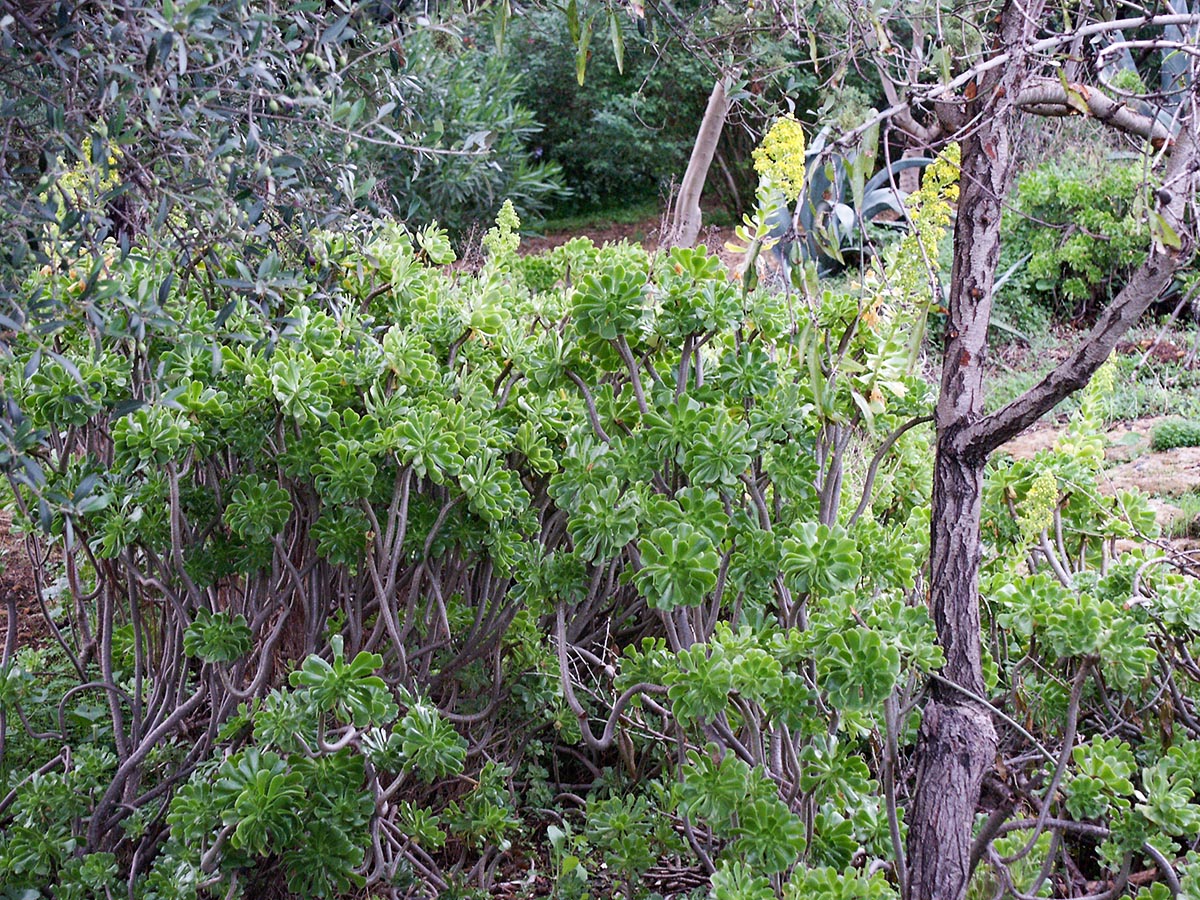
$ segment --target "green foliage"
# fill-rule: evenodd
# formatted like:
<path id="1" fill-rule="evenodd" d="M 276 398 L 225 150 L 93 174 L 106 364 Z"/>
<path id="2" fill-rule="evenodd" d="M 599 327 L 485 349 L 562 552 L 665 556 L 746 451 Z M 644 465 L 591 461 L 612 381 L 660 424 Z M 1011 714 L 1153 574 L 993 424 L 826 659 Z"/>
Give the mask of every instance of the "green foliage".
<path id="1" fill-rule="evenodd" d="M 616 796 L 608 799 L 590 802 L 586 812 L 588 842 L 602 853 L 606 863 L 624 878 L 636 878 L 652 865 L 656 859 L 651 852 L 651 839 L 653 828 L 650 809 L 644 797 Z"/>
<path id="2" fill-rule="evenodd" d="M 332 7 L 302 5 L 282 11 L 261 3 L 218 2 L 213 4 L 167 4 L 118 21 L 102 8 L 80 9 L 69 15 L 50 5 L 11 21 L 5 30 L 14 101 L 4 109 L 5 127 L 21 138 L 13 144 L 2 199 L 7 212 L 29 227 L 11 247 L 16 265 L 27 252 L 44 264 L 56 264 L 41 242 L 45 234 L 65 230 L 92 247 L 109 235 L 122 234 L 125 254 L 134 240 L 200 248 L 208 241 L 260 241 L 275 229 L 281 234 L 344 216 L 370 203 L 377 179 L 363 169 L 358 141 L 394 143 L 398 133 L 415 145 L 423 140 L 423 124 L 410 117 L 409 90 L 391 47 L 403 34 L 403 21 L 362 11 L 350 16 Z M 77 293 L 90 298 L 97 286 L 96 268 L 76 270 Z"/>
<path id="3" fill-rule="evenodd" d="M 663 528 L 656 529 L 638 544 L 643 566 L 637 575 L 638 585 L 652 608 L 669 610 L 679 606 L 699 606 L 706 595 L 715 585 L 718 557 L 712 543 L 705 535 L 695 532 L 689 524 L 681 523 L 674 531 Z"/>
<path id="4" fill-rule="evenodd" d="M 783 543 L 783 570 L 790 580 L 794 589 L 802 593 L 814 593 L 826 595 L 852 587 L 858 580 L 861 570 L 862 555 L 840 526 L 830 526 L 807 521 L 793 526 L 794 537 L 786 538 Z"/>
<path id="5" fill-rule="evenodd" d="M 512 21 L 504 51 L 528 73 L 522 100 L 545 126 L 537 140 L 546 158 L 561 164 L 566 182 L 586 208 L 640 203 L 661 195 L 672 180 L 678 181 L 686 168 L 714 78 L 714 69 L 690 50 L 672 22 L 657 18 L 649 7 L 639 32 L 632 17 L 587 0 L 568 5 L 574 12 L 565 17 L 558 11 L 529 9 Z M 690 13 L 690 27 L 705 39 L 727 48 L 735 60 L 732 67 L 746 73 L 743 80 L 733 85 L 730 96 L 761 122 L 761 108 L 786 102 L 804 110 L 817 108 L 817 75 L 809 64 L 808 53 L 775 32 L 768 11 L 753 7 L 736 11 L 701 7 Z M 751 141 L 733 129 L 725 129 L 719 148 L 741 197 L 727 192 L 724 178 L 710 184 L 730 211 L 754 193 L 750 167 Z M 585 70 L 582 78 L 569 77 L 582 60 Z M 746 29 L 747 18 L 761 26 Z"/>
<path id="6" fill-rule="evenodd" d="M 844 635 L 830 635 L 828 652 L 819 661 L 819 676 L 822 686 L 829 694 L 830 702 L 843 709 L 870 708 L 880 703 L 890 695 L 900 672 L 900 653 L 893 647 L 885 647 L 879 635 L 871 631 L 854 629 Z"/>
<path id="7" fill-rule="evenodd" d="M 301 825 L 300 812 L 305 793 L 299 773 L 286 772 L 286 763 L 274 753 L 261 754 L 252 749 L 227 760 L 218 770 L 213 790 L 213 802 L 223 807 L 222 821 L 225 826 L 236 826 L 230 837 L 231 846 L 256 854 L 264 854 L 269 845 L 287 844 Z"/>
<path id="8" fill-rule="evenodd" d="M 341 635 L 335 635 L 331 641 L 333 659 L 330 663 L 315 655 L 309 656 L 298 671 L 292 673 L 289 679 L 290 685 L 303 688 L 320 712 L 336 711 L 341 719 L 362 728 L 371 723 L 385 723 L 394 718 L 396 711 L 385 682 L 373 672 L 382 665 L 382 656 L 362 651 L 347 663 L 343 650 L 344 642 Z"/>
<path id="9" fill-rule="evenodd" d="M 1157 453 L 1179 447 L 1193 447 L 1200 446 L 1200 422 L 1192 420 L 1174 420 L 1162 423 L 1154 428 L 1151 438 L 1151 449 Z"/>
<path id="10" fill-rule="evenodd" d="M 399 720 L 394 730 L 401 743 L 400 748 L 405 763 L 416 768 L 427 783 L 461 773 L 466 753 L 466 743 L 446 720 L 433 708 L 418 702 Z"/>
<path id="11" fill-rule="evenodd" d="M 645 312 L 644 296 L 647 280 L 645 272 L 627 271 L 622 265 L 601 273 L 585 275 L 576 294 L 573 313 L 581 334 L 591 335 L 610 341 L 635 334 Z"/>
<path id="12" fill-rule="evenodd" d="M 1136 762 L 1128 745 L 1118 740 L 1095 737 L 1090 744 L 1077 747 L 1073 750 L 1073 760 L 1077 767 L 1077 774 L 1069 784 L 1067 804 L 1073 815 L 1092 818 L 1105 814 L 1113 800 L 1130 795 L 1134 789 L 1130 778 L 1136 770 Z"/>
<path id="13" fill-rule="evenodd" d="M 209 258 L 167 280 L 165 263 L 115 255 L 96 282 L 115 308 L 139 310 L 137 321 L 74 304 L 71 272 L 30 270 L 23 289 L 61 299 L 35 331 L 17 333 L 0 372 L 27 416 L 8 469 L 18 524 L 38 556 L 62 561 L 55 656 L 21 654 L 0 672 L 0 702 L 23 756 L 2 759 L 13 798 L 1 812 L 0 877 L 21 890 L 132 884 L 135 900 L 278 890 L 328 898 L 392 882 L 415 891 L 472 890 L 513 852 L 536 852 L 544 822 L 559 885 L 569 895 L 636 889 L 659 860 L 703 846 L 718 872 L 711 889 L 718 896 L 893 897 L 887 873 L 906 827 L 885 786 L 917 739 L 924 686 L 943 661 L 923 592 L 929 528 L 930 428 L 898 429 L 930 411 L 932 392 L 919 378 L 921 332 L 935 298 L 910 261 L 944 235 L 955 170 L 948 157 L 916 200 L 907 252 L 884 256 L 865 282 L 782 297 L 737 286 L 708 252 L 571 242 L 532 262 L 519 256 L 519 216 L 505 206 L 474 271 L 454 267 L 446 232 L 365 221 L 361 230 L 318 234 L 304 252 Z M 1065 766 L 1056 816 L 1102 821 L 1109 834 L 1087 863 L 1113 873 L 1148 840 L 1173 857 L 1196 822 L 1194 748 L 1173 721 L 1142 737 L 1094 729 L 1113 710 L 1142 710 L 1163 693 L 1163 666 L 1191 698 L 1191 671 L 1162 648 L 1182 646 L 1200 625 L 1200 595 L 1193 582 L 1140 551 L 1120 557 L 1112 545 L 1154 527 L 1143 498 L 1101 496 L 1097 433 L 1112 383 L 1105 369 L 1056 448 L 1029 462 L 996 462 L 984 491 L 983 573 L 989 698 L 1060 753 L 1070 708 L 1079 707 L 1080 734 Z M 1032 794 L 1046 784 L 1042 753 L 1021 746 L 1011 767 Z M 555 802 L 560 787 L 583 780 L 585 820 Z M 882 448 L 871 480 L 856 463 Z"/>
<path id="14" fill-rule="evenodd" d="M 1135 707 L 1150 700 L 1156 667 L 1165 665 L 1155 646 L 1193 606 L 1194 581 L 1174 573 L 1151 574 L 1154 564 L 1140 549 L 1111 563 L 1112 544 L 1117 537 L 1154 531 L 1143 497 L 1123 493 L 1114 500 L 1100 496 L 1095 487 L 1104 458 L 1099 428 L 1114 385 L 1114 368 L 1106 365 L 1083 394 L 1080 408 L 1055 447 L 1027 462 L 998 465 L 985 490 L 985 532 L 996 548 L 980 588 L 995 629 L 991 652 L 998 664 L 993 691 L 1007 707 L 1019 711 L 1044 742 L 1052 743 L 1069 717 L 1103 716 L 1113 702 Z M 1074 818 L 1103 824 L 1108 836 L 1098 848 L 1098 859 L 1110 869 L 1151 842 L 1165 857 L 1175 857 L 1179 844 L 1173 840 L 1200 815 L 1188 762 L 1196 753 L 1192 741 L 1172 737 L 1172 725 L 1164 723 L 1134 743 L 1101 731 L 1076 744 L 1064 761 L 1065 810 Z M 1040 835 L 1033 856 L 1005 864 L 1006 871 L 996 877 L 1049 896 L 1049 886 L 1031 861 L 1048 851 L 1050 835 Z M 1011 856 L 1025 847 L 1029 837 L 1016 833 L 995 844 L 997 851 Z M 1028 547 L 1023 562 L 1004 546 Z"/>
<path id="15" fill-rule="evenodd" d="M 389 565 L 406 572 L 470 549 L 516 575 L 514 590 L 533 614 L 528 637 L 505 636 L 514 696 L 564 738 L 578 728 L 544 680 L 555 669 L 535 623 L 548 607 L 581 601 L 596 570 L 619 565 L 625 596 L 643 595 L 652 614 L 722 608 L 725 585 L 735 585 L 749 617 L 733 628 L 720 621 L 688 649 L 647 654 L 640 677 L 664 685 L 676 720 L 691 729 L 732 715 L 756 730 L 774 722 L 821 731 L 814 692 L 793 669 L 818 657 L 817 647 L 777 624 L 770 573 L 782 570 L 829 635 L 842 612 L 818 605 L 854 588 L 863 574 L 862 555 L 846 528 L 805 518 L 815 467 L 784 456 L 785 444 L 809 433 L 805 384 L 815 373 L 807 356 L 793 369 L 759 337 L 741 345 L 730 331 L 752 313 L 761 334 L 787 335 L 786 312 L 755 297 L 739 298 L 716 258 L 688 249 L 652 261 L 640 250 L 575 242 L 545 257 L 547 292 L 534 296 L 523 284 L 514 216 L 507 213 L 486 243 L 488 262 L 475 278 L 455 277 L 430 265 L 449 256 L 435 231 L 408 238 L 384 227 L 354 249 L 332 235 L 318 246 L 318 267 L 304 276 L 361 299 L 391 321 L 386 329 L 373 329 L 368 318 L 290 301 L 274 346 L 249 342 L 275 325 L 237 311 L 208 337 L 221 341 L 220 368 L 174 367 L 194 338 L 183 322 L 213 323 L 198 294 L 177 293 L 168 303 L 177 318 L 153 338 L 168 391 L 178 378 L 188 415 L 164 406 L 115 418 L 131 466 L 103 484 L 111 504 L 76 507 L 69 520 L 84 540 L 120 524 L 126 549 L 171 534 L 164 519 L 150 529 L 151 501 L 179 493 L 179 517 L 211 523 L 207 532 L 180 547 L 185 569 L 217 585 L 278 567 L 327 566 L 367 590 L 385 590 Z M 183 849 L 191 829 L 231 829 L 219 871 L 247 870 L 267 846 L 283 847 L 297 879 L 314 884 L 318 850 L 338 879 L 359 864 L 362 845 L 349 825 L 332 831 L 299 826 L 289 811 L 320 801 L 302 759 L 361 755 L 375 770 L 434 790 L 467 770 L 467 743 L 431 703 L 394 691 L 378 673 L 387 656 L 368 649 L 348 654 L 350 606 L 338 612 L 343 633 L 297 662 L 288 684 L 239 712 L 223 734 L 253 733 L 256 753 L 228 795 L 206 795 L 199 778 L 172 802 L 173 838 Z M 390 816 L 426 847 L 444 846 L 449 834 L 472 851 L 509 841 L 518 825 L 504 774 L 497 768 L 464 796 L 431 805 L 389 806 Z M 806 849 L 805 828 L 765 774 L 753 775 L 753 802 L 724 809 L 696 806 L 691 814 L 717 828 L 735 856 L 773 873 L 790 868 Z M 866 689 L 839 686 L 832 667 L 819 669 L 823 698 L 856 710 L 878 709 L 904 652 L 927 654 L 917 622 L 906 622 L 904 635 L 867 604 L 872 629 L 837 658 Z M 448 639 L 458 647 L 453 678 L 467 690 L 483 684 L 487 642 L 471 643 L 481 597 L 435 595 L 424 619 L 392 624 L 438 665 L 455 661 L 437 647 Z M 632 879 L 652 863 L 664 841 L 646 805 L 621 799 L 597 810 L 588 841 L 613 869 Z M 264 664 L 262 626 L 241 612 L 193 613 L 185 631 L 185 651 L 235 672 Z M 631 392 L 635 354 L 649 354 L 660 380 L 677 377 L 681 344 L 712 340 L 718 382 L 745 385 L 733 401 L 698 380 L 676 396 L 659 386 L 645 391 L 645 414 Z M 874 812 L 857 821 L 830 808 L 814 853 L 833 859 L 842 843 L 879 833 Z M 140 454 L 126 422 L 187 422 L 195 437 L 144 441 L 155 456 Z M 175 474 L 197 452 L 228 476 L 216 498 Z M 763 527 L 747 487 L 776 494 L 795 522 L 779 533 Z M 562 545 L 532 547 L 534 496 L 545 498 L 536 516 L 565 515 Z M 521 361 L 530 380 L 512 385 L 503 411 L 496 399 L 506 360 Z M 574 319 L 575 328 L 510 326 L 514 313 L 533 316 L 540 309 L 550 321 Z M 911 572 L 919 545 L 898 543 L 888 556 L 895 573 Z M 247 430 L 247 410 L 271 411 L 263 431 Z M 164 856 L 156 874 L 190 858 L 180 848 Z M 872 333 L 854 345 L 855 352 L 880 353 Z M 285 555 L 294 546 L 311 546 L 312 563 Z M 567 373 L 581 373 L 595 386 L 581 393 Z M 661 484 L 649 474 L 664 463 L 670 468 Z M 387 278 L 380 292 L 367 273 Z M 829 410 L 840 394 L 827 387 Z"/>
<path id="16" fill-rule="evenodd" d="M 764 875 L 756 873 L 753 868 L 737 862 L 724 862 L 712 876 L 709 897 L 713 900 L 774 900 L 776 895 L 769 881 Z"/>
<path id="17" fill-rule="evenodd" d="M 224 513 L 225 522 L 236 536 L 248 539 L 267 539 L 283 531 L 292 508 L 287 491 L 274 484 L 256 480 L 247 480 L 233 489 L 230 502 Z"/>
<path id="18" fill-rule="evenodd" d="M 196 617 L 184 633 L 183 648 L 186 654 L 200 658 L 205 662 L 232 662 L 250 652 L 253 635 L 243 615 L 232 616 L 226 612 L 211 613 L 206 609 L 197 610 Z"/>
<path id="19" fill-rule="evenodd" d="M 397 212 L 407 220 L 421 224 L 438 221 L 456 235 L 463 235 L 478 222 L 492 219 L 506 200 L 514 205 L 523 217 L 535 216 L 568 196 L 559 162 L 532 157 L 533 146 L 543 139 L 541 122 L 556 121 L 558 116 L 528 103 L 533 75 L 486 44 L 421 29 L 404 39 L 404 63 L 399 73 L 409 87 L 407 115 L 424 125 L 420 141 L 433 150 L 428 154 L 415 154 L 406 149 L 374 145 L 361 145 L 359 153 L 386 181 L 388 192 L 396 198 Z"/>
<path id="20" fill-rule="evenodd" d="M 997 297 L 997 313 L 1006 323 L 1031 334 L 1043 330 L 1047 321 L 1089 314 L 1103 307 L 1122 288 L 1134 269 L 1143 261 L 1149 243 L 1148 198 L 1143 164 L 1137 160 L 1111 159 L 1099 160 L 1080 157 L 1043 164 L 1019 178 L 1012 208 L 1004 214 L 1001 271 L 1018 266 Z"/>
<path id="21" fill-rule="evenodd" d="M 545 126 L 536 139 L 545 158 L 561 166 L 566 183 L 583 203 L 593 205 L 656 196 L 661 186 L 685 169 L 712 79 L 702 64 L 675 44 L 659 59 L 623 16 L 617 18 L 627 50 L 622 71 L 618 70 L 611 42 L 598 36 L 590 45 L 590 59 L 582 85 L 573 75 L 575 53 L 563 15 L 553 11 L 530 10 L 514 21 L 506 42 L 506 52 L 524 71 L 521 100 Z M 583 17 L 596 12 L 596 6 L 579 4 Z"/>
<path id="22" fill-rule="evenodd" d="M 803 898 L 819 898 L 823 900 L 891 900 L 898 895 L 895 889 L 880 872 L 869 876 L 853 869 L 840 871 L 832 867 L 819 867 L 796 875 L 790 882 L 785 896 L 790 900 L 799 900 Z"/>

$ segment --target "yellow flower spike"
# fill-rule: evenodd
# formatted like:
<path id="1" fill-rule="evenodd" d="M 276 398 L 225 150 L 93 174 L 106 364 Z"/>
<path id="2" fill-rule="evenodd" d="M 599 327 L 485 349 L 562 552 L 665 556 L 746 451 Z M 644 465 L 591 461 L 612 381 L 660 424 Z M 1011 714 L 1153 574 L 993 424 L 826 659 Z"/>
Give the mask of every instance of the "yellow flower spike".
<path id="1" fill-rule="evenodd" d="M 789 202 L 796 202 L 803 190 L 806 176 L 805 159 L 805 140 L 802 127 L 792 114 L 788 114 L 776 120 L 759 145 L 753 152 L 754 164 L 757 172 L 782 190 Z"/>
<path id="2" fill-rule="evenodd" d="M 1020 518 L 1020 524 L 1023 532 L 1027 539 L 1035 539 L 1041 531 L 1050 527 L 1053 523 L 1059 495 L 1057 477 L 1053 471 L 1044 470 L 1035 479 L 1027 493 Z"/>

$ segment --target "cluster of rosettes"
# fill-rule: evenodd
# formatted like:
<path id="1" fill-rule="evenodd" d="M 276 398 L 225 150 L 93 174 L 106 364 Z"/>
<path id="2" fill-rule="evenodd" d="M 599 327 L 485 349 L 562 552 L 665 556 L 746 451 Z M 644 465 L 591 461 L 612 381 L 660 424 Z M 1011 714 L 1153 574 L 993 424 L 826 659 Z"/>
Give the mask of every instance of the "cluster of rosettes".
<path id="1" fill-rule="evenodd" d="M 783 192 L 790 202 L 796 202 L 803 190 L 806 176 L 805 165 L 805 140 L 802 127 L 793 115 L 788 114 L 776 120 L 759 145 L 753 152 L 754 165 L 757 172 Z"/>

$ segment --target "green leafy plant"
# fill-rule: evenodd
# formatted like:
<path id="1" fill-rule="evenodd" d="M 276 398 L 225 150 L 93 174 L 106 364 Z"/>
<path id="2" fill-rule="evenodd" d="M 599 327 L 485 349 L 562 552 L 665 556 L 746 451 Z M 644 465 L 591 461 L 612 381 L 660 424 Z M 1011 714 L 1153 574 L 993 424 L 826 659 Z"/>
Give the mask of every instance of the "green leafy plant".
<path id="1" fill-rule="evenodd" d="M 361 651 L 350 661 L 346 660 L 343 652 L 344 642 L 342 636 L 336 635 L 331 639 L 332 661 L 328 662 L 318 656 L 309 656 L 299 670 L 291 674 L 289 681 L 294 686 L 304 688 L 320 712 L 336 711 L 344 721 L 352 722 L 358 727 L 389 721 L 397 714 L 385 682 L 374 673 L 383 663 L 381 655 Z"/>
<path id="2" fill-rule="evenodd" d="M 362 147 L 359 152 L 386 180 L 404 219 L 426 224 L 436 220 L 456 235 L 463 235 L 474 222 L 491 220 L 507 199 L 525 217 L 535 216 L 569 196 L 559 163 L 534 150 L 543 139 L 544 126 L 538 123 L 556 120 L 529 103 L 528 74 L 491 47 L 477 45 L 472 37 L 451 38 L 421 29 L 406 38 L 402 76 L 415 89 L 408 95 L 409 114 L 424 125 L 421 140 L 432 147 L 453 151 L 447 154 L 432 153 L 422 158 L 400 150 L 377 145 Z"/>
<path id="3" fill-rule="evenodd" d="M 1155 428 L 1151 436 L 1151 449 L 1156 452 L 1161 452 L 1179 447 L 1191 447 L 1200 446 L 1200 422 L 1192 420 L 1175 420 L 1162 423 Z"/>
<path id="4" fill-rule="evenodd" d="M 1005 321 L 1028 333 L 1036 333 L 1047 320 L 1086 315 L 1103 307 L 1123 287 L 1130 274 L 1143 260 L 1150 228 L 1141 166 L 1137 161 L 1120 158 L 1095 159 L 1081 156 L 1037 167 L 1018 179 L 1014 208 L 1005 214 L 1003 267 L 1016 269 L 998 293 L 998 308 Z"/>
<path id="5" fill-rule="evenodd" d="M 734 282 L 710 253 L 574 241 L 527 265 L 511 207 L 487 235 L 479 267 L 457 267 L 445 232 L 371 221 L 250 259 L 218 251 L 166 281 L 165 264 L 115 252 L 97 283 L 141 319 L 95 318 L 87 304 L 54 306 L 36 328 L 14 332 L 0 375 L 26 410 L 6 459 L 15 521 L 35 558 L 61 567 L 57 587 L 43 582 L 51 649 L 0 660 L 6 790 L 0 801 L 0 879 L 18 891 L 133 884 L 134 900 L 276 890 L 327 898 L 391 885 L 417 894 L 477 890 L 547 837 L 561 882 L 578 895 L 637 891 L 661 859 L 708 860 L 726 894 L 889 898 L 907 825 L 900 776 L 943 662 L 927 600 L 932 390 L 920 378 L 924 325 L 938 300 L 920 263 L 947 230 L 957 169 L 948 150 L 907 207 L 914 227 L 854 285 L 802 282 L 781 295 Z M 1056 447 L 1030 461 L 996 461 L 982 491 L 985 676 L 980 697 L 1016 723 L 1008 775 L 1033 805 L 1049 797 L 1051 829 L 1106 829 L 1098 839 L 1065 849 L 1108 878 L 1150 850 L 1176 860 L 1195 821 L 1195 751 L 1184 720 L 1142 718 L 1142 736 L 1110 718 L 1196 688 L 1182 652 L 1200 625 L 1195 581 L 1146 550 L 1117 548 L 1154 528 L 1144 497 L 1100 494 L 1105 387 L 1100 378 Z M 22 290 L 74 299 L 70 271 L 29 269 Z M 70 368 L 87 373 L 80 407 L 67 402 Z M 1010 872 L 1036 894 L 1042 861 Z"/>
<path id="6" fill-rule="evenodd" d="M 245 656 L 251 650 L 253 635 L 244 616 L 222 612 L 212 613 L 205 609 L 197 610 L 196 618 L 184 633 L 183 648 L 186 655 L 198 657 L 206 662 L 231 662 Z"/>

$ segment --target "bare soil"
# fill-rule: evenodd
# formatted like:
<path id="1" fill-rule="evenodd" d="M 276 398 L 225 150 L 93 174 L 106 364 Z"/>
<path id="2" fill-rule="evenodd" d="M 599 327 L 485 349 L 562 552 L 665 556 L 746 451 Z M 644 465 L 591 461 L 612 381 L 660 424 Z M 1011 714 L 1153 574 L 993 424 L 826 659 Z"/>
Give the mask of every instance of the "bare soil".
<path id="1" fill-rule="evenodd" d="M 51 641 L 50 631 L 43 615 L 35 593 L 33 572 L 21 536 L 13 533 L 11 517 L 8 512 L 0 510 L 0 648 L 7 639 L 10 624 L 9 619 L 9 609 L 16 609 L 16 648 L 37 648 L 45 645 Z"/>

